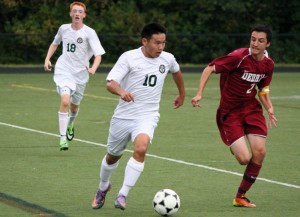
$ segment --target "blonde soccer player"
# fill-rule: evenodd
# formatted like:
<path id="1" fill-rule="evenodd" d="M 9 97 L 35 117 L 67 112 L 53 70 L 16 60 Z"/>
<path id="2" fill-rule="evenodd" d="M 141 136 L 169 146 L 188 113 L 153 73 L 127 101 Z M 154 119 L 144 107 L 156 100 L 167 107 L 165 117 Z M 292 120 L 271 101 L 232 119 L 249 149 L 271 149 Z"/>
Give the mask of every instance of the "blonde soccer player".
<path id="1" fill-rule="evenodd" d="M 59 145 L 61 150 L 68 150 L 69 146 L 67 140 L 71 141 L 74 136 L 74 122 L 79 112 L 79 107 L 87 84 L 89 79 L 89 75 L 94 75 L 101 62 L 102 56 L 105 52 L 95 31 L 91 28 L 83 23 L 83 21 L 86 16 L 86 5 L 80 2 L 74 2 L 70 4 L 70 10 L 69 14 L 73 23 L 61 25 L 53 41 L 48 50 L 44 65 L 44 69 L 47 71 L 51 71 L 52 65 L 50 60 L 60 43 L 63 44 L 61 56 L 58 59 L 55 65 L 54 74 L 54 81 L 56 85 L 58 94 L 60 95 L 61 100 L 58 115 L 59 125 L 60 141 Z M 90 67 L 89 61 L 93 55 L 95 59 Z"/>

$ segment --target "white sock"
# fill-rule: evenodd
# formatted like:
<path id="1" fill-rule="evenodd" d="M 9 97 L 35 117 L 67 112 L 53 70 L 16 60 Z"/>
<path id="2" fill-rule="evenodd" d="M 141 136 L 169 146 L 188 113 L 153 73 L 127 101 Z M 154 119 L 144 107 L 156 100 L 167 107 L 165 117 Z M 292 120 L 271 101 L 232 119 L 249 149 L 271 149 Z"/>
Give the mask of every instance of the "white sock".
<path id="1" fill-rule="evenodd" d="M 118 160 L 115 164 L 109 165 L 107 164 L 106 159 L 106 155 L 105 155 L 102 161 L 102 163 L 100 169 L 100 178 L 99 189 L 102 191 L 108 190 L 107 189 L 109 185 L 109 182 L 110 178 L 113 173 L 117 168 L 119 163 L 119 161 Z"/>
<path id="2" fill-rule="evenodd" d="M 66 133 L 68 121 L 68 113 L 66 113 L 58 112 L 59 124 L 59 130 L 61 138 L 61 140 L 66 140 Z"/>
<path id="3" fill-rule="evenodd" d="M 77 112 L 71 112 L 70 110 L 69 115 L 69 119 L 68 126 L 71 126 L 74 122 L 77 116 L 78 116 L 79 110 L 78 108 Z"/>
<path id="4" fill-rule="evenodd" d="M 125 175 L 123 185 L 119 192 L 119 194 L 123 194 L 126 198 L 128 195 L 128 194 L 132 187 L 133 187 L 143 171 L 144 167 L 144 163 L 139 162 L 137 161 L 132 157 L 131 157 L 128 162 L 125 171 Z"/>

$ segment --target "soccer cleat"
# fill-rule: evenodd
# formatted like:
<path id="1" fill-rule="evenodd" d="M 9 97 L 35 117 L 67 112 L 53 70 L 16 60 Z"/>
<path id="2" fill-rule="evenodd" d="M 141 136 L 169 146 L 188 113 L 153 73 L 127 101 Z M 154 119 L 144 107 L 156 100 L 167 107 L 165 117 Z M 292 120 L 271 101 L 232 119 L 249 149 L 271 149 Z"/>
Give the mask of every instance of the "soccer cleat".
<path id="1" fill-rule="evenodd" d="M 111 189 L 111 185 L 110 183 L 107 189 L 108 190 L 102 191 L 101 192 L 99 188 L 97 191 L 96 196 L 95 196 L 93 201 L 92 206 L 93 209 L 97 209 L 101 208 L 104 204 L 105 203 L 105 199 L 107 192 Z"/>
<path id="2" fill-rule="evenodd" d="M 74 137 L 74 126 L 72 123 L 72 125 L 67 127 L 67 131 L 66 134 L 67 140 L 72 141 Z"/>
<path id="3" fill-rule="evenodd" d="M 126 198 L 123 194 L 119 194 L 116 199 L 114 204 L 115 208 L 120 208 L 118 209 L 125 210 L 126 208 Z"/>
<path id="4" fill-rule="evenodd" d="M 60 143 L 60 150 L 68 150 L 68 144 L 66 140 L 61 140 Z"/>
<path id="5" fill-rule="evenodd" d="M 250 200 L 244 196 L 240 198 L 235 198 L 233 201 L 233 206 L 238 207 L 245 207 L 250 208 L 254 208 L 257 206 L 254 204 L 250 203 Z"/>

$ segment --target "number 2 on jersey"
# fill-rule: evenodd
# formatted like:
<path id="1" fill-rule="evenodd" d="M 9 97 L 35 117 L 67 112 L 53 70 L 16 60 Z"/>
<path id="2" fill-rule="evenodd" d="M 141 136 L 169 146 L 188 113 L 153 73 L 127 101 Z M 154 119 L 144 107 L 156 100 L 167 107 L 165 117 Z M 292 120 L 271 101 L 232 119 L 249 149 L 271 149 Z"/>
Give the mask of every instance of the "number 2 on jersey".
<path id="1" fill-rule="evenodd" d="M 250 88 L 245 92 L 248 94 L 250 94 L 255 86 L 257 84 L 251 84 L 251 88 Z"/>

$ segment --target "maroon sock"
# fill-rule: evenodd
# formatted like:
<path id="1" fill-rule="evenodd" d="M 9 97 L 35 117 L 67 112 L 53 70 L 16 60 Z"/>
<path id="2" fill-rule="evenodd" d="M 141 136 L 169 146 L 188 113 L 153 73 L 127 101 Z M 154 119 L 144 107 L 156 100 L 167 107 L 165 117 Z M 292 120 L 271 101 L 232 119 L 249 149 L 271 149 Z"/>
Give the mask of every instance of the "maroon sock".
<path id="1" fill-rule="evenodd" d="M 247 166 L 241 183 L 239 187 L 238 191 L 236 195 L 236 198 L 241 198 L 250 188 L 254 182 L 255 182 L 260 170 L 262 166 L 263 165 L 258 165 L 250 161 L 250 162 Z"/>

